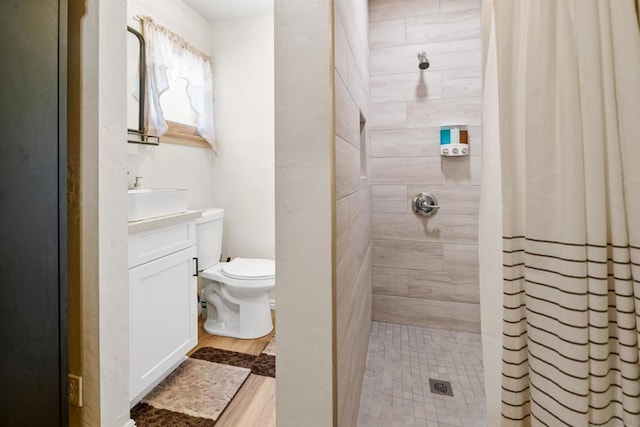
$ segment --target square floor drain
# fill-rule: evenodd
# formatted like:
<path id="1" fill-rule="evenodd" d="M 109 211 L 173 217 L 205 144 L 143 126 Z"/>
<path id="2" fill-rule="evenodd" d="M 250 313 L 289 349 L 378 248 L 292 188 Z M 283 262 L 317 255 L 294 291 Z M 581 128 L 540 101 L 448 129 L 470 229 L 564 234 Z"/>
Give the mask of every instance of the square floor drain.
<path id="1" fill-rule="evenodd" d="M 450 396 L 453 396 L 453 394 L 450 382 L 446 381 L 437 380 L 429 379 L 430 391 L 435 394 Z"/>

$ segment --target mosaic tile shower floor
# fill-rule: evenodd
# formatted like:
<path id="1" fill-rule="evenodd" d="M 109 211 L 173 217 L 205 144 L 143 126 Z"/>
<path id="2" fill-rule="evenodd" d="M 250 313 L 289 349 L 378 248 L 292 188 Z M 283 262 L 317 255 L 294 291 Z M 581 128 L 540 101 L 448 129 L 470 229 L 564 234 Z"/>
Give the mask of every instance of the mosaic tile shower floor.
<path id="1" fill-rule="evenodd" d="M 485 427 L 485 401 L 481 339 L 479 334 L 373 322 L 368 353 L 357 427 L 426 427 Z M 454 397 L 430 393 L 429 378 L 450 382 Z"/>

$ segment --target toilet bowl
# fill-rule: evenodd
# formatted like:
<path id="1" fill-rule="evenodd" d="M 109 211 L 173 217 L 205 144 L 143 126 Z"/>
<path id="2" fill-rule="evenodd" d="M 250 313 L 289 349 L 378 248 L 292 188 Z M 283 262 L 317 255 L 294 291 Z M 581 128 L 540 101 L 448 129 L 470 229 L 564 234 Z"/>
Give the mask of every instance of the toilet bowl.
<path id="1" fill-rule="evenodd" d="M 235 258 L 229 262 L 220 262 L 222 239 L 222 226 L 224 214 L 223 209 L 208 209 L 203 212 L 203 216 L 196 221 L 196 240 L 200 270 L 199 275 L 204 282 L 201 296 L 207 303 L 207 319 L 204 324 L 205 331 L 211 334 L 246 339 L 258 338 L 272 332 L 273 326 L 268 294 L 275 289 L 275 261 L 266 259 Z"/>

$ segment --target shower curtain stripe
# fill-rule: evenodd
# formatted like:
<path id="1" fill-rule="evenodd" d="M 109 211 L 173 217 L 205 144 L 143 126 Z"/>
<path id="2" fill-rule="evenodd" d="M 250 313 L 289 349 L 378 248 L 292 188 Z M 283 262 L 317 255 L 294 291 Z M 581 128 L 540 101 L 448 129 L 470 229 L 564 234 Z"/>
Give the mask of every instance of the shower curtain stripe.
<path id="1" fill-rule="evenodd" d="M 630 247 L 622 242 L 606 245 L 589 245 L 555 241 L 541 242 L 547 239 L 512 239 L 506 236 L 503 257 L 504 280 L 503 373 L 503 418 L 506 423 L 528 420 L 531 413 L 536 414 L 530 422 L 545 425 L 581 425 L 576 418 L 595 424 L 615 419 L 627 422 L 640 416 L 640 373 L 638 367 L 638 293 L 634 293 L 634 285 Z M 601 259 L 571 252 L 561 255 L 551 246 L 540 257 L 541 245 L 559 245 L 571 248 L 597 247 L 602 250 Z M 619 249 L 612 252 L 610 246 Z"/>

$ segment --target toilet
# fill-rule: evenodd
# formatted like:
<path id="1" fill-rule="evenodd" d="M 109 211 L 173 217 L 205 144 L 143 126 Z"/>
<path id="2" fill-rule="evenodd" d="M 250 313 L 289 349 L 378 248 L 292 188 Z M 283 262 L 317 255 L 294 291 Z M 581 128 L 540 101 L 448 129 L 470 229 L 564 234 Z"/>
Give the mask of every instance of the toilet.
<path id="1" fill-rule="evenodd" d="M 207 319 L 204 324 L 205 331 L 211 334 L 246 339 L 252 339 L 264 336 L 272 331 L 273 325 L 268 294 L 275 289 L 275 261 L 267 259 L 236 258 L 228 262 L 220 262 L 222 241 L 224 209 L 206 209 L 196 221 L 196 242 L 198 257 L 199 275 L 205 283 L 200 296 L 206 300 Z"/>

